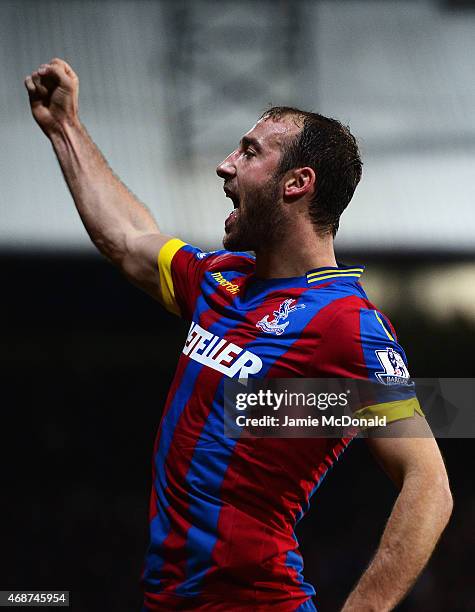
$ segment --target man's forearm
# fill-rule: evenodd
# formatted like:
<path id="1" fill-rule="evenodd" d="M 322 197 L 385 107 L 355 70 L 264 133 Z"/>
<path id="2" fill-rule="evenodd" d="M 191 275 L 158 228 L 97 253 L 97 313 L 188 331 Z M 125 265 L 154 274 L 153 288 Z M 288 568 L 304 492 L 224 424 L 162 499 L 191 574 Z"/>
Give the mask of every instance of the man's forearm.
<path id="1" fill-rule="evenodd" d="M 83 126 L 78 122 L 66 123 L 49 136 L 53 146 L 64 176 L 82 220 L 93 242 L 104 255 L 118 264 L 127 252 L 127 242 L 137 235 L 158 232 L 158 226 L 149 212 L 127 188 L 113 172 Z"/>
<path id="2" fill-rule="evenodd" d="M 409 590 L 426 564 L 450 516 L 452 505 L 450 492 L 443 482 L 432 484 L 420 475 L 406 477 L 388 522 L 374 558 L 344 605 L 342 612 L 385 612 L 393 609 Z"/>

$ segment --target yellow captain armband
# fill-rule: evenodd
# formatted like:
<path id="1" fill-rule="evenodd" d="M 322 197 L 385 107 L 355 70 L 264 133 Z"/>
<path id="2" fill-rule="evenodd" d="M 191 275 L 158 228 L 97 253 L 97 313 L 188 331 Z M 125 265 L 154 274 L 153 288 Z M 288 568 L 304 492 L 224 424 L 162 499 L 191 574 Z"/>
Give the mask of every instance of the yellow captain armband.
<path id="1" fill-rule="evenodd" d="M 173 258 L 177 251 L 185 245 L 183 241 L 174 238 L 165 243 L 160 250 L 158 256 L 158 264 L 162 302 L 167 310 L 179 316 L 181 314 L 175 295 L 171 270 L 171 266 Z"/>
<path id="2" fill-rule="evenodd" d="M 408 399 L 400 400 L 367 406 L 358 410 L 353 414 L 357 417 L 360 417 L 364 419 L 373 419 L 376 417 L 386 417 L 386 422 L 388 423 L 398 420 L 413 417 L 416 413 L 423 417 L 425 416 L 416 397 Z"/>

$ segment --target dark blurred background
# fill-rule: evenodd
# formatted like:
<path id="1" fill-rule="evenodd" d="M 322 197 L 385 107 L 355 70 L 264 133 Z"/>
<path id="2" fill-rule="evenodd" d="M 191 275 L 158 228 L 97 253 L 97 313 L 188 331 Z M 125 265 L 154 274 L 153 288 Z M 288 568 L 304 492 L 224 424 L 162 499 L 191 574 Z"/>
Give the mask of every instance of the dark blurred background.
<path id="1" fill-rule="evenodd" d="M 1 447 L 2 503 L 0 576 L 1 588 L 70 589 L 73 609 L 90 612 L 139 610 L 140 597 L 138 581 L 147 540 L 147 513 L 153 439 L 187 325 L 163 311 L 152 299 L 131 286 L 113 267 L 98 257 L 2 256 L 4 323 L 1 362 L 3 389 L 4 433 Z M 370 456 L 363 441 L 357 440 L 346 451 L 314 498 L 312 509 L 298 530 L 305 562 L 306 576 L 316 586 L 320 612 L 336 612 L 375 549 L 396 494 L 394 488 Z M 467 612 L 473 609 L 473 521 L 475 501 L 471 471 L 473 440 L 439 440 L 448 467 L 455 503 L 454 515 L 431 562 L 401 610 L 405 612 Z M 418 377 L 473 377 L 473 343 L 475 324 L 463 316 L 442 324 L 420 311 L 401 308 L 389 313 L 410 358 L 412 374 Z M 398 265 L 410 271 L 416 263 L 409 259 Z"/>
<path id="2" fill-rule="evenodd" d="M 53 55 L 68 59 L 81 77 L 81 117 L 119 175 L 151 207 L 163 230 L 207 249 L 218 247 L 227 206 L 213 169 L 268 104 L 295 104 L 343 119 L 360 139 L 365 164 L 363 180 L 343 220 L 336 251 L 341 262 L 367 264 L 363 282 L 371 299 L 390 317 L 406 350 L 413 377 L 474 377 L 473 348 L 475 336 L 475 224 L 473 171 L 475 160 L 475 14 L 472 2 L 338 0 L 332 1 L 148 1 L 1 1 L 0 7 L 1 148 L 0 238 L 2 339 L 0 355 L 3 419 L 1 454 L 0 589 L 70 589 L 73 609 L 86 612 L 139 610 L 139 578 L 146 545 L 152 446 L 167 391 L 187 327 L 134 287 L 91 249 L 46 140 L 31 121 L 22 78 Z M 308 579 L 316 585 L 320 612 L 336 612 L 373 554 L 396 494 L 391 483 L 375 464 L 362 441 L 354 441 L 325 481 L 298 530 Z M 455 503 L 453 518 L 427 568 L 400 609 L 405 612 L 464 612 L 473 609 L 474 494 L 471 457 L 473 440 L 439 440 L 448 467 Z"/>

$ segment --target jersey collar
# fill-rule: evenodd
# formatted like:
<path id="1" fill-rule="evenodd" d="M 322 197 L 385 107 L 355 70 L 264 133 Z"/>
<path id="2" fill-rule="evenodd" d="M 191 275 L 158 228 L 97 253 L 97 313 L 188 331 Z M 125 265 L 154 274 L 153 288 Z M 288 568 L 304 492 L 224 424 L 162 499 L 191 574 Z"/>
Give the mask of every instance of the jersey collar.
<path id="1" fill-rule="evenodd" d="M 306 275 L 308 285 L 313 285 L 327 282 L 327 281 L 336 279 L 349 280 L 359 279 L 364 270 L 364 266 L 346 266 L 338 264 L 338 267 L 329 267 L 317 268 L 309 271 Z"/>

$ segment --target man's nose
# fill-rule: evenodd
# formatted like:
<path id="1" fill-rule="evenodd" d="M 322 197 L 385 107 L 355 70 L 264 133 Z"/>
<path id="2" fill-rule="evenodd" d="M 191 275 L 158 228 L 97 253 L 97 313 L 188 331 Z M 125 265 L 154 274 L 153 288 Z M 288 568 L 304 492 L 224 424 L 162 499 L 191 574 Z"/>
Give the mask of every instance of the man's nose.
<path id="1" fill-rule="evenodd" d="M 225 179 L 229 179 L 235 175 L 236 171 L 234 163 L 234 156 L 235 152 L 233 152 L 217 166 L 216 171 L 217 175 L 221 178 Z"/>

